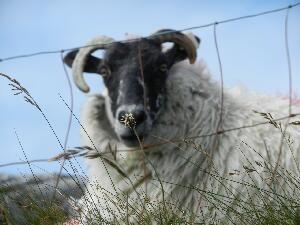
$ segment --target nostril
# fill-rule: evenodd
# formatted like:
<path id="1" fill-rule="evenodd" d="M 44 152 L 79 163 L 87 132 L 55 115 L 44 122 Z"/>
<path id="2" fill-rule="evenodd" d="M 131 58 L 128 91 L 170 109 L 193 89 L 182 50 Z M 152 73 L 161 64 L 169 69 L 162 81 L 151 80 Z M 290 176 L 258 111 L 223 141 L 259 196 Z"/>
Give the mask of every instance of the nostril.
<path id="1" fill-rule="evenodd" d="M 137 125 L 140 124 L 145 121 L 147 117 L 145 111 L 143 110 L 136 110 L 132 113 L 134 118 L 134 119 Z"/>
<path id="2" fill-rule="evenodd" d="M 121 122 L 124 120 L 126 113 L 125 111 L 120 111 L 118 114 L 118 120 Z"/>

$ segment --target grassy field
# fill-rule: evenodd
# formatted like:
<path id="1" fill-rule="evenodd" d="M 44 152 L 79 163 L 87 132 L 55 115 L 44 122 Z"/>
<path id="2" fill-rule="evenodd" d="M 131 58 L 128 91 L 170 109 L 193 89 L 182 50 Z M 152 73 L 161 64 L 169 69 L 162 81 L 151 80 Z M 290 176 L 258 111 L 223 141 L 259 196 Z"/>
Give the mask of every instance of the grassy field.
<path id="1" fill-rule="evenodd" d="M 123 217 L 109 222 L 99 216 L 97 217 L 97 212 L 91 212 L 96 218 L 88 224 L 162 224 L 170 225 L 181 224 L 229 224 L 274 225 L 278 224 L 287 225 L 300 225 L 300 181 L 299 177 L 295 177 L 289 172 L 282 169 L 278 173 L 292 192 L 288 191 L 277 192 L 271 185 L 269 189 L 244 184 L 248 191 L 249 195 L 246 201 L 240 196 L 226 196 L 218 195 L 218 193 L 211 193 L 208 188 L 203 194 L 204 198 L 209 199 L 211 205 L 208 206 L 208 211 L 203 219 L 201 213 L 198 215 L 192 215 L 168 202 L 155 202 L 145 198 L 142 200 L 145 207 L 136 207 L 127 203 L 127 206 L 121 199 L 111 199 L 123 212 Z M 78 177 L 62 176 L 62 180 L 55 197 L 53 198 L 53 188 L 56 180 L 56 176 L 40 176 L 36 175 L 35 177 L 22 178 L 18 177 L 10 178 L 1 178 L 0 197 L 0 224 L 7 225 L 38 225 L 63 224 L 64 222 L 74 218 L 80 221 L 80 212 L 72 203 L 74 199 L 78 198 L 82 195 L 84 188 L 84 182 L 79 182 Z M 115 211 L 111 211 L 113 217 Z M 198 191 L 196 188 L 192 191 Z"/>

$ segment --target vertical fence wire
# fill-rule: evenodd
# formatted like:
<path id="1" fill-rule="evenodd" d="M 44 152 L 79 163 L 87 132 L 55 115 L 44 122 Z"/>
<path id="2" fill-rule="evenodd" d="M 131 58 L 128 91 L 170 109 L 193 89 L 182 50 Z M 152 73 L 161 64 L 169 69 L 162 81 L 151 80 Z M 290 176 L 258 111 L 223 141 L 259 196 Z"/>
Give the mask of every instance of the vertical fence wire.
<path id="1" fill-rule="evenodd" d="M 223 117 L 224 99 L 224 86 L 223 71 L 221 59 L 220 54 L 217 37 L 217 32 L 216 28 L 218 24 L 217 22 L 216 22 L 213 27 L 213 29 L 214 43 L 218 60 L 219 69 L 220 77 L 220 87 L 221 91 L 220 102 L 220 110 L 219 121 L 217 127 L 216 132 L 218 132 L 222 130 Z"/>
<path id="2" fill-rule="evenodd" d="M 288 7 L 286 11 L 285 22 L 285 30 L 284 28 L 285 36 L 285 47 L 286 57 L 288 69 L 289 88 L 289 115 L 292 115 L 292 96 L 293 92 L 292 81 L 293 81 L 292 76 L 292 70 L 290 54 L 289 47 L 289 37 L 288 28 L 289 18 L 290 8 L 292 7 Z"/>
<path id="3" fill-rule="evenodd" d="M 285 45 L 286 57 L 288 69 L 288 75 L 289 83 L 288 81 L 289 89 L 289 103 L 288 110 L 289 116 L 285 122 L 284 127 L 282 131 L 281 139 L 279 148 L 279 152 L 277 158 L 272 175 L 270 180 L 270 184 L 272 185 L 275 179 L 276 175 L 276 173 L 280 164 L 280 161 L 283 149 L 284 142 L 287 142 L 286 138 L 287 130 L 289 126 L 291 116 L 293 115 L 292 112 L 292 70 L 290 56 L 289 48 L 288 31 L 289 14 L 291 6 L 286 9 L 286 13 L 284 23 L 284 31 Z"/>
<path id="4" fill-rule="evenodd" d="M 142 57 L 141 41 L 139 41 L 138 44 L 138 61 L 141 74 L 141 79 L 143 90 L 143 104 L 144 110 L 146 110 L 148 106 L 147 98 L 146 93 L 145 87 L 144 72 Z M 140 155 L 142 156 L 143 171 L 145 179 L 147 176 L 147 172 L 148 174 L 146 163 L 145 154 Z M 145 183 L 145 192 L 146 198 L 148 195 L 148 181 L 146 178 Z M 142 151 L 144 151 L 143 148 Z M 143 141 L 142 139 L 142 141 L 141 144 Z"/>
<path id="5" fill-rule="evenodd" d="M 222 133 L 223 132 L 223 128 L 222 123 L 223 123 L 224 99 L 224 85 L 223 70 L 221 58 L 218 44 L 217 33 L 217 28 L 218 22 L 215 22 L 213 28 L 213 36 L 216 53 L 218 61 L 220 78 L 220 105 L 216 106 L 220 108 L 219 112 L 219 116 L 217 116 L 218 120 L 215 133 L 217 134 L 212 137 L 213 139 L 213 143 L 210 150 L 209 157 L 211 159 L 213 159 L 213 155 L 216 149 L 218 148 L 220 136 L 218 134 Z M 200 195 L 198 204 L 197 209 L 198 213 L 201 206 L 202 199 L 202 195 Z M 211 171 L 213 164 L 212 160 L 210 160 L 208 167 L 208 174 Z M 204 181 L 204 185 L 203 186 L 204 190 L 206 189 L 208 180 L 207 176 Z"/>
<path id="6" fill-rule="evenodd" d="M 64 51 L 61 51 L 60 56 L 64 73 L 67 80 L 68 85 L 69 89 L 70 99 L 70 107 L 71 109 L 69 115 L 67 128 L 65 138 L 64 140 L 63 151 L 66 152 L 68 142 L 69 138 L 70 131 L 72 123 L 72 117 L 74 102 L 73 90 L 72 87 L 71 80 L 70 80 L 68 72 L 64 63 L 63 55 Z M 57 177 L 56 182 L 54 186 L 54 191 L 52 199 L 53 201 L 56 195 L 56 191 L 59 184 L 60 179 L 62 172 L 66 159 L 65 157 L 64 157 L 61 163 L 59 171 Z M 75 171 L 73 171 L 75 175 L 76 175 Z"/>

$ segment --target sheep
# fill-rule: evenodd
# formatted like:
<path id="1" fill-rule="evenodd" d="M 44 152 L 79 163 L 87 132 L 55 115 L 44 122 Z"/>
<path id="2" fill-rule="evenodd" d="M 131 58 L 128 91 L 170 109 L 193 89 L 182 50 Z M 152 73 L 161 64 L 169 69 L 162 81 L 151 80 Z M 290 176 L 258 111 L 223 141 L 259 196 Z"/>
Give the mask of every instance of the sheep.
<path id="1" fill-rule="evenodd" d="M 197 51 L 200 39 L 194 35 L 167 29 L 159 31 L 148 37 L 125 42 L 115 42 L 112 38 L 100 36 L 87 43 L 87 47 L 68 53 L 63 60 L 72 70 L 75 83 L 81 91 L 88 92 L 89 88 L 83 78 L 83 72 L 102 74 L 106 90 L 104 94 L 91 95 L 83 108 L 81 118 L 83 143 L 102 153 L 106 153 L 104 158 L 86 160 L 90 170 L 90 180 L 85 196 L 80 200 L 84 225 L 98 218 L 107 223 L 125 218 L 128 211 L 137 216 L 129 219 L 136 222 L 139 214 L 161 205 L 175 211 L 179 214 L 192 216 L 196 222 L 225 217 L 226 213 L 219 201 L 234 204 L 237 195 L 245 200 L 251 199 L 251 187 L 259 187 L 269 193 L 271 183 L 277 183 L 279 188 L 272 191 L 288 190 L 277 175 L 276 169 L 283 167 L 299 177 L 300 141 L 300 130 L 295 121 L 298 114 L 289 115 L 289 104 L 287 100 L 236 88 L 221 90 L 219 82 L 214 81 L 203 59 L 196 63 Z M 98 49 L 104 49 L 105 53 L 102 59 L 91 54 Z M 292 112 L 299 113 L 300 107 L 292 104 Z M 174 43 L 169 49 L 161 47 L 168 42 Z M 235 129 L 244 125 L 245 129 Z M 283 118 L 279 121 L 272 118 Z M 153 225 L 160 222 L 152 221 Z M 264 122 L 262 125 L 252 126 Z"/>

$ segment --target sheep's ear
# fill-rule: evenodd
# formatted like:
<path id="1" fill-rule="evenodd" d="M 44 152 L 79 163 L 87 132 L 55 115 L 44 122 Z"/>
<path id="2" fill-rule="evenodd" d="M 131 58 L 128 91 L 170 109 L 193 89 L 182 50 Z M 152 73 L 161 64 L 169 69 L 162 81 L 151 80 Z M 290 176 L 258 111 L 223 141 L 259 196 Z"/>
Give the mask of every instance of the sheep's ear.
<path id="1" fill-rule="evenodd" d="M 85 63 L 84 70 L 84 72 L 91 73 L 97 73 L 98 71 L 98 67 L 101 62 L 101 59 L 93 56 L 91 55 L 89 55 Z M 78 50 L 76 50 L 69 52 L 64 58 L 64 63 L 70 67 L 71 69 L 72 67 L 73 61 L 74 61 L 76 56 L 78 52 Z"/>
<path id="2" fill-rule="evenodd" d="M 188 58 L 188 54 L 187 54 L 185 49 L 181 46 L 178 44 L 174 43 L 173 47 L 166 51 L 165 54 L 167 57 L 169 61 L 170 65 L 172 65 L 176 63 L 186 59 Z M 195 49 L 197 49 L 199 46 L 200 42 L 200 38 L 192 34 L 188 34 L 189 38 L 190 38 L 192 43 L 193 43 Z M 190 60 L 191 62 L 191 59 Z"/>

